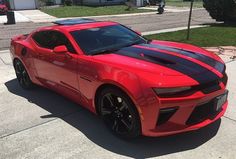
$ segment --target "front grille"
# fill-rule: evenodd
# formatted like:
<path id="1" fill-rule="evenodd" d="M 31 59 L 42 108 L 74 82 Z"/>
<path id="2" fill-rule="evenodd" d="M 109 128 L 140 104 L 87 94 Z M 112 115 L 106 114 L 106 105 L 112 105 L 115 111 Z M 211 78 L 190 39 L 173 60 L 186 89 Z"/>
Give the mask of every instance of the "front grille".
<path id="1" fill-rule="evenodd" d="M 192 125 L 197 124 L 207 119 L 210 119 L 215 117 L 221 110 L 217 112 L 214 109 L 214 100 L 211 100 L 210 102 L 200 105 L 196 107 L 195 108 L 189 118 L 186 123 L 188 125 Z"/>
<path id="2" fill-rule="evenodd" d="M 219 87 L 219 82 L 217 79 L 216 81 L 208 82 L 210 83 L 202 84 L 194 87 L 196 88 L 193 89 L 201 91 L 205 94 L 208 94 L 221 89 L 220 85 Z"/>

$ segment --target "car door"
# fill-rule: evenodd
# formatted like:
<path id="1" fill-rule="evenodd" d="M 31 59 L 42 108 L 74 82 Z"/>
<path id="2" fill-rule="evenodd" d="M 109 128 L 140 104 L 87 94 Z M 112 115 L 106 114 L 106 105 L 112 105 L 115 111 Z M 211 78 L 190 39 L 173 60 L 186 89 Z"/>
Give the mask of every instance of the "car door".
<path id="1" fill-rule="evenodd" d="M 78 85 L 79 87 L 77 76 L 77 68 L 78 64 L 77 63 L 78 55 L 75 50 L 73 46 L 68 39 L 64 34 L 58 31 L 52 30 L 46 30 L 48 31 L 43 31 L 33 34 L 33 38 L 36 43 L 37 57 L 34 61 L 35 67 L 39 80 L 46 85 L 70 97 L 78 99 L 79 94 L 79 90 Z M 53 49 L 58 46 L 61 46 L 64 45 L 67 47 L 68 51 L 67 53 L 61 53 L 59 54 L 54 52 Z"/>
<path id="2" fill-rule="evenodd" d="M 55 85 L 55 80 L 54 82 L 55 76 L 54 71 L 52 71 L 54 68 L 53 64 L 52 66 L 53 56 L 53 50 L 54 46 L 52 37 L 50 31 L 38 31 L 40 32 L 36 32 L 32 37 L 32 38 L 35 43 L 35 52 L 36 56 L 34 59 L 34 63 L 37 74 L 38 79 L 44 84 L 47 85 Z"/>

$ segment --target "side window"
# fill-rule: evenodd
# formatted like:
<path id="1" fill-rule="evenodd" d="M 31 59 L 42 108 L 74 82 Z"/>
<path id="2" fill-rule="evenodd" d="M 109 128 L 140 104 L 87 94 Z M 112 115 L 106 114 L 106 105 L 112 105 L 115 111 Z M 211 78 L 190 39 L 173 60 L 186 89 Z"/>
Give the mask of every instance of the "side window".
<path id="1" fill-rule="evenodd" d="M 47 31 L 40 31 L 42 32 L 38 32 L 33 35 L 33 40 L 41 47 L 50 49 L 49 45 L 48 47 L 49 36 L 49 32 Z"/>
<path id="2" fill-rule="evenodd" d="M 67 47 L 68 51 L 72 53 L 76 53 L 75 49 L 74 48 L 70 42 L 66 37 L 65 35 L 59 32 L 55 31 L 40 31 L 42 32 L 38 32 L 33 35 L 33 40 L 41 47 L 53 50 L 56 46 L 65 45 Z"/>

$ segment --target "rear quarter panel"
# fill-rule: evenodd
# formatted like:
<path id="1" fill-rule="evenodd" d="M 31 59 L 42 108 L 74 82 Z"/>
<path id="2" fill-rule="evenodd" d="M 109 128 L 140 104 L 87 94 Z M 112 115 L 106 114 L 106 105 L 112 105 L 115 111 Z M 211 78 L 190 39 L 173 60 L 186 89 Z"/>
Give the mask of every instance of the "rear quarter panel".
<path id="1" fill-rule="evenodd" d="M 34 65 L 33 59 L 36 56 L 34 47 L 32 47 L 30 39 L 28 36 L 29 35 L 22 35 L 15 37 L 11 39 L 10 54 L 14 65 L 14 60 L 17 59 L 21 61 L 25 67 L 32 81 L 37 84 L 40 84 L 35 77 L 35 73 L 36 73 Z"/>

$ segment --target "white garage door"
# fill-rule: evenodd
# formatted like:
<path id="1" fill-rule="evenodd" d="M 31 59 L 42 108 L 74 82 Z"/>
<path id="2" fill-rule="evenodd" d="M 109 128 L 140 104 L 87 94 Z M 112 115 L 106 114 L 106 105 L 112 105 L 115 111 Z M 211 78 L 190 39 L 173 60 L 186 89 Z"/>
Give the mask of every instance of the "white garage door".
<path id="1" fill-rule="evenodd" d="M 22 9 L 35 9 L 36 7 L 35 0 L 23 0 L 25 1 L 19 0 L 14 0 L 15 9 L 17 10 Z"/>

